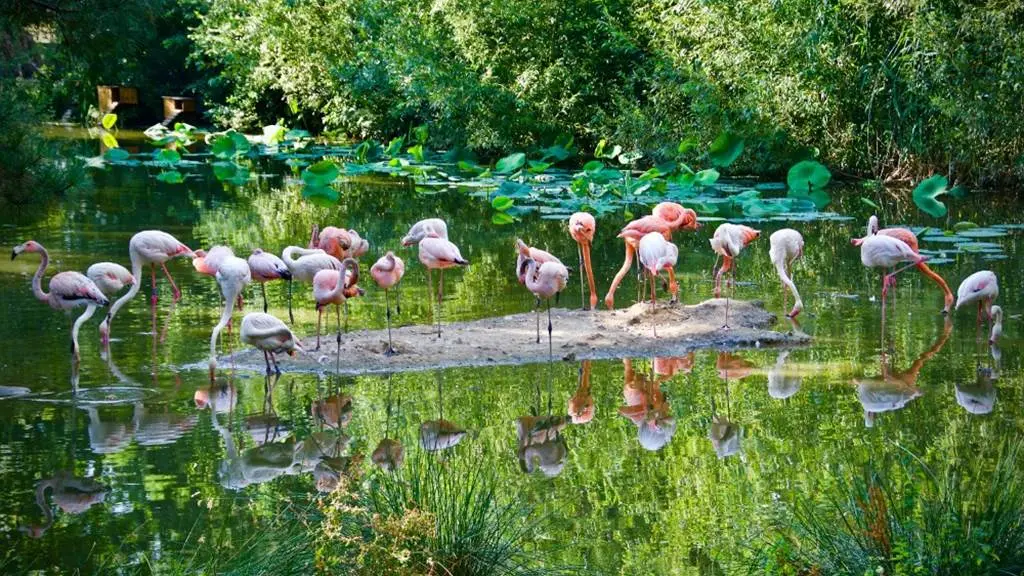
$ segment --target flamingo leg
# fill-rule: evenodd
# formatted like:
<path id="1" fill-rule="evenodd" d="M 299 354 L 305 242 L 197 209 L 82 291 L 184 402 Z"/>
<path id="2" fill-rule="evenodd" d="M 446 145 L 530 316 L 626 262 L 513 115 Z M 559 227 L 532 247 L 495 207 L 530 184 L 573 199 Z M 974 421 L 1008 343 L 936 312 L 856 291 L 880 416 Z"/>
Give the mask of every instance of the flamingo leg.
<path id="1" fill-rule="evenodd" d="M 580 272 L 580 280 L 581 302 L 581 310 L 587 310 L 587 304 L 585 298 L 584 275 L 584 266 L 582 252 L 582 243 L 578 243 L 578 253 Z"/>
<path id="2" fill-rule="evenodd" d="M 320 336 L 321 332 L 322 312 L 322 307 L 318 305 L 317 308 L 318 319 L 317 326 L 317 339 L 315 349 L 317 352 L 320 348 Z"/>
<path id="3" fill-rule="evenodd" d="M 656 317 L 657 308 L 656 301 L 656 278 L 654 274 L 650 274 L 651 296 L 651 305 L 652 331 L 655 338 L 657 338 L 656 327 L 657 320 Z"/>
<path id="4" fill-rule="evenodd" d="M 549 339 L 549 362 L 553 354 L 552 334 L 553 330 L 550 308 L 551 310 L 551 303 L 550 298 L 547 301 L 548 325 L 547 327 Z"/>
<path id="5" fill-rule="evenodd" d="M 293 281 L 290 277 L 288 280 L 288 302 L 289 320 L 290 324 L 294 325 L 294 320 L 292 308 L 292 291 Z"/>
<path id="6" fill-rule="evenodd" d="M 268 351 L 264 350 L 264 355 L 266 366 L 266 374 L 269 375 L 271 374 L 271 368 L 269 358 Z"/>
<path id="7" fill-rule="evenodd" d="M 598 301 L 596 286 L 595 284 L 590 252 L 590 244 L 588 240 L 583 246 L 582 252 L 583 252 L 584 265 L 586 269 L 588 284 L 590 292 L 590 310 L 596 310 Z"/>
<path id="8" fill-rule="evenodd" d="M 279 367 L 273 352 L 272 351 L 268 353 L 273 364 L 274 371 L 279 375 L 281 374 L 281 371 Z"/>
<path id="9" fill-rule="evenodd" d="M 265 287 L 265 283 L 261 282 L 260 285 L 263 299 L 264 307 L 263 305 L 264 313 L 267 313 L 268 309 L 267 296 L 266 297 Z"/>
<path id="10" fill-rule="evenodd" d="M 438 338 L 441 338 L 441 327 L 443 311 L 443 268 L 439 270 L 438 306 Z"/>
<path id="11" fill-rule="evenodd" d="M 344 302 L 345 321 L 344 324 L 344 332 L 347 333 L 348 331 L 349 307 L 348 309 L 347 298 Z"/>
<path id="12" fill-rule="evenodd" d="M 434 289 L 432 279 L 432 273 L 430 268 L 428 266 L 427 270 L 428 282 L 428 295 L 430 308 L 431 312 L 431 316 L 432 324 L 436 321 L 436 312 L 435 308 L 436 304 L 436 299 L 434 296 Z"/>
<path id="13" fill-rule="evenodd" d="M 540 343 L 540 329 L 539 331 L 540 323 L 539 309 L 540 303 L 540 299 L 538 296 L 535 301 L 535 307 L 536 329 L 536 343 Z"/>
<path id="14" fill-rule="evenodd" d="M 151 305 L 155 306 L 158 301 L 155 264 L 151 263 Z"/>
<path id="15" fill-rule="evenodd" d="M 385 352 L 385 356 L 391 356 L 397 353 L 392 344 L 391 325 L 391 312 L 390 305 L 389 290 L 385 290 L 386 302 L 386 318 L 388 334 L 388 347 Z"/>
<path id="16" fill-rule="evenodd" d="M 670 304 L 675 304 L 678 300 L 678 293 L 679 287 L 675 277 L 674 268 L 668 268 L 669 284 L 669 290 L 671 294 Z"/>
<path id="17" fill-rule="evenodd" d="M 171 285 L 173 293 L 173 302 L 176 303 L 181 299 L 181 293 L 174 281 L 167 268 L 165 263 L 161 263 L 162 269 L 168 280 Z"/>
<path id="18" fill-rule="evenodd" d="M 342 338 L 342 327 L 340 307 L 337 305 L 335 305 L 336 312 L 337 330 L 336 342 L 338 347 L 339 355 Z M 347 323 L 347 305 L 346 307 L 346 325 Z"/>
<path id="19" fill-rule="evenodd" d="M 401 313 L 400 302 L 400 295 L 401 291 L 396 285 L 395 289 L 396 293 L 396 315 L 400 315 Z"/>
<path id="20" fill-rule="evenodd" d="M 605 306 L 609 309 L 614 309 L 614 295 L 618 286 L 631 268 L 635 249 L 628 240 L 625 243 L 625 259 L 623 265 L 616 274 L 605 298 Z"/>

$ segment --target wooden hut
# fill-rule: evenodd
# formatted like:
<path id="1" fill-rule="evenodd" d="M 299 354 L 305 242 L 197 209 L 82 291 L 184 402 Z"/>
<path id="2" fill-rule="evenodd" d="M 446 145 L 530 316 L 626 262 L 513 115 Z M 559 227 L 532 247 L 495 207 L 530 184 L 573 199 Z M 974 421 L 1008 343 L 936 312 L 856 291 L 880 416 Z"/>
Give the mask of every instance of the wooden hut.
<path id="1" fill-rule="evenodd" d="M 113 111 L 116 109 L 128 106 L 134 107 L 139 105 L 139 97 L 137 88 L 125 86 L 111 86 L 102 85 L 97 86 L 98 102 L 98 107 L 102 115 Z"/>
<path id="2" fill-rule="evenodd" d="M 198 113 L 197 98 L 184 96 L 163 96 L 163 108 L 164 124 L 169 125 L 175 121 L 196 120 Z"/>

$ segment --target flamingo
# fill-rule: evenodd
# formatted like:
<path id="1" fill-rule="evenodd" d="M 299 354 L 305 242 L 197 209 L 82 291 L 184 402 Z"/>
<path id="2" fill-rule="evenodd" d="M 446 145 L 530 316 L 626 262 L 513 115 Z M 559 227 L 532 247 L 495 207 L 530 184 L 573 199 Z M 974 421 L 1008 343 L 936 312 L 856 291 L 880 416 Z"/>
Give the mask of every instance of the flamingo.
<path id="1" fill-rule="evenodd" d="M 233 251 L 230 247 L 221 245 L 211 247 L 209 251 L 200 249 L 194 251 L 194 256 L 192 260 L 193 267 L 198 273 L 209 276 L 215 277 L 220 265 L 225 259 L 235 257 Z"/>
<path id="2" fill-rule="evenodd" d="M 904 262 L 910 262 L 910 264 L 883 276 L 881 296 L 882 300 L 882 323 L 884 328 L 886 307 L 885 301 L 888 289 L 893 283 L 897 274 L 927 259 L 926 257 L 914 252 L 912 248 L 903 241 L 891 236 L 881 235 L 874 235 L 861 239 L 860 245 L 862 265 L 871 268 L 890 268 Z"/>
<path id="3" fill-rule="evenodd" d="M 436 218 L 431 218 L 416 222 L 410 229 L 406 236 L 403 237 L 401 243 L 406 247 L 418 244 L 421 240 L 429 236 L 440 238 L 446 240 L 448 239 L 447 226 L 443 220 Z"/>
<path id="4" fill-rule="evenodd" d="M 340 354 L 341 334 L 341 306 L 346 304 L 348 298 L 361 294 L 361 290 L 356 287 L 354 292 L 345 290 L 355 287 L 359 276 L 358 262 L 353 258 L 349 257 L 341 261 L 341 270 L 325 269 L 317 272 L 313 280 L 313 294 L 318 314 L 317 341 L 316 350 L 320 350 L 320 332 L 323 308 L 331 304 L 335 304 L 338 324 L 337 341 Z M 347 306 L 346 308 L 346 321 L 347 319 Z"/>
<path id="5" fill-rule="evenodd" d="M 282 253 L 282 259 L 291 274 L 288 296 L 289 304 L 289 321 L 294 325 L 294 319 L 292 311 L 292 282 L 297 281 L 311 283 L 317 272 L 324 269 L 340 270 L 341 266 L 341 261 L 320 249 L 306 249 L 296 246 L 287 246 Z"/>
<path id="6" fill-rule="evenodd" d="M 571 419 L 574 424 L 583 424 L 591 421 L 595 414 L 595 405 L 591 390 L 591 360 L 583 360 L 578 371 L 578 385 L 574 395 L 568 400 L 568 413 Z"/>
<path id="7" fill-rule="evenodd" d="M 275 255 L 258 248 L 253 250 L 247 260 L 251 273 L 253 281 L 259 283 L 264 303 L 264 314 L 268 311 L 267 299 L 265 289 L 265 284 L 271 281 L 281 279 L 291 282 L 292 274 L 283 261 Z"/>
<path id="8" fill-rule="evenodd" d="M 392 251 L 388 251 L 385 255 L 376 261 L 371 268 L 370 272 L 372 277 L 378 286 L 385 291 L 386 303 L 386 317 L 388 332 L 388 347 L 384 355 L 389 356 L 397 353 L 392 344 L 391 330 L 390 289 L 398 284 L 404 275 L 405 267 L 403 260 L 395 255 Z"/>
<path id="9" fill-rule="evenodd" d="M 584 212 L 577 212 L 570 217 L 568 225 L 569 233 L 573 240 L 577 242 L 580 264 L 581 301 L 587 310 L 583 290 L 583 275 L 585 270 L 590 293 L 590 310 L 596 310 L 598 299 L 591 261 L 590 251 L 596 229 L 596 220 L 591 214 Z"/>
<path id="10" fill-rule="evenodd" d="M 995 345 L 1002 334 L 1002 326 L 1003 312 L 1001 307 L 997 305 L 993 305 L 991 308 L 990 313 L 993 319 L 993 323 L 990 334 L 989 341 L 990 344 Z"/>
<path id="11" fill-rule="evenodd" d="M 84 512 L 94 505 L 104 502 L 107 492 L 106 488 L 91 478 L 82 478 L 74 476 L 71 471 L 63 471 L 50 478 L 44 479 L 36 483 L 35 490 L 35 498 L 37 506 L 43 514 L 45 519 L 43 524 L 20 526 L 18 529 L 32 538 L 41 538 L 54 522 L 53 510 L 46 500 L 46 491 L 51 489 L 51 497 L 53 501 L 64 513 L 76 515 Z"/>
<path id="12" fill-rule="evenodd" d="M 312 231 L 309 249 L 319 248 L 340 260 L 347 257 L 359 258 L 369 250 L 369 242 L 361 238 L 355 230 L 347 230 L 331 226 L 325 227 L 322 231 L 314 224 Z"/>
<path id="13" fill-rule="evenodd" d="M 542 298 L 547 300 L 549 347 L 549 356 L 552 352 L 552 325 L 550 311 L 550 299 L 555 296 L 564 289 L 567 283 L 569 274 L 567 268 L 558 261 L 548 261 L 538 266 L 537 261 L 527 258 L 523 262 L 519 275 L 525 274 L 525 280 L 526 286 L 537 299 L 537 303 L 535 307 L 537 323 L 537 331 L 536 342 L 540 343 L 540 322 L 539 305 Z"/>
<path id="14" fill-rule="evenodd" d="M 247 261 L 234 256 L 224 257 L 219 263 L 215 277 L 225 300 L 225 305 L 220 319 L 213 329 L 210 340 L 210 353 L 209 364 L 210 374 L 212 380 L 216 367 L 216 344 L 221 330 L 231 322 L 234 305 L 244 289 L 251 281 L 251 273 Z"/>
<path id="15" fill-rule="evenodd" d="M 678 247 L 665 239 L 663 235 L 657 232 L 650 232 L 641 238 L 638 247 L 638 251 L 640 263 L 647 272 L 651 281 L 652 330 L 656 338 L 656 278 L 662 270 L 674 270 L 678 257 Z"/>
<path id="16" fill-rule="evenodd" d="M 890 236 L 903 241 L 915 252 L 920 252 L 917 238 L 911 230 L 904 228 L 891 228 L 879 229 L 879 222 L 877 216 L 873 215 L 869 218 L 867 229 L 868 236 L 876 234 Z M 948 285 L 942 277 L 928 267 L 925 263 L 921 262 L 916 266 L 921 273 L 930 278 L 941 288 L 944 294 L 944 305 L 942 315 L 947 315 L 954 302 L 954 297 Z M 860 239 L 853 239 L 854 245 L 859 245 Z"/>
<path id="17" fill-rule="evenodd" d="M 726 272 L 730 273 L 730 284 L 733 284 L 735 269 L 734 259 L 738 257 L 743 248 L 759 237 L 761 231 L 745 226 L 723 222 L 716 230 L 710 242 L 713 249 L 724 261 L 715 275 L 715 287 L 714 294 L 717 299 L 721 294 L 721 283 L 722 277 Z M 729 300 L 727 296 L 726 300 L 725 323 L 722 329 L 729 329 L 728 321 Z"/>
<path id="18" fill-rule="evenodd" d="M 540 266 L 548 262 L 562 263 L 557 257 L 546 251 L 536 248 L 528 246 L 525 242 L 520 239 L 516 239 L 516 244 L 517 258 L 516 267 L 518 278 L 520 284 L 525 284 L 526 280 L 524 262 L 528 259 L 533 259 Z"/>
<path id="19" fill-rule="evenodd" d="M 100 328 L 101 339 L 104 345 L 109 344 L 110 326 L 119 309 L 137 295 L 141 288 L 140 278 L 144 264 L 149 264 L 151 269 L 151 284 L 152 288 L 151 305 L 155 306 L 158 299 L 156 288 L 156 263 L 160 265 L 173 289 L 173 302 L 180 301 L 181 293 L 175 284 L 166 266 L 166 262 L 175 257 L 182 256 L 194 258 L 193 251 L 166 232 L 155 230 L 137 232 L 129 241 L 129 254 L 132 266 L 132 275 L 137 280 L 131 287 L 129 291 L 114 302 Z"/>
<path id="20" fill-rule="evenodd" d="M 427 268 L 429 290 L 433 289 L 431 274 L 431 269 L 438 269 L 440 274 L 437 298 L 438 311 L 437 318 L 437 337 L 441 338 L 441 317 L 443 310 L 443 269 L 459 266 L 469 266 L 469 261 L 463 258 L 457 246 L 446 239 L 437 236 L 438 230 L 432 229 L 427 233 L 432 234 L 419 240 L 418 255 L 419 261 Z"/>
<path id="21" fill-rule="evenodd" d="M 274 357 L 275 353 L 287 353 L 292 356 L 297 352 L 303 351 L 298 339 L 284 323 L 275 317 L 266 313 L 253 312 L 245 315 L 243 319 L 240 332 L 242 342 L 251 345 L 264 352 L 267 369 L 267 374 L 271 374 L 271 361 L 276 372 L 280 375 L 280 370 Z"/>
<path id="22" fill-rule="evenodd" d="M 86 276 L 95 283 L 100 290 L 108 299 L 122 290 L 125 285 L 133 285 L 136 281 L 135 277 L 125 268 L 118 264 L 110 262 L 102 262 L 91 265 L 86 272 Z M 90 304 L 76 322 L 77 327 L 83 324 L 95 313 L 97 306 Z M 77 338 L 77 328 L 74 333 Z"/>
<path id="23" fill-rule="evenodd" d="M 980 328 L 982 320 L 982 311 L 984 310 L 988 319 L 992 320 L 992 305 L 998 296 L 999 292 L 997 276 L 992 271 L 984 270 L 970 275 L 959 285 L 955 307 L 957 311 L 962 305 L 978 302 L 978 308 L 977 323 Z"/>
<path id="24" fill-rule="evenodd" d="M 624 227 L 618 236 L 625 240 L 626 251 L 623 265 L 617 273 L 605 297 L 605 304 L 608 309 L 614 309 L 614 294 L 619 284 L 631 268 L 634 256 L 640 239 L 649 232 L 660 232 L 667 240 L 671 240 L 672 232 L 679 229 L 690 230 L 695 230 L 700 227 L 695 212 L 676 203 L 670 202 L 662 202 L 655 206 L 651 215 L 632 221 Z M 677 298 L 678 286 L 675 281 L 674 270 L 669 271 L 670 290 L 673 303 Z"/>
<path id="25" fill-rule="evenodd" d="M 804 242 L 802 235 L 796 230 L 785 228 L 772 233 L 769 239 L 770 243 L 769 255 L 783 285 L 783 306 L 786 307 L 786 292 L 787 288 L 793 293 L 795 300 L 792 310 L 785 315 L 790 318 L 794 318 L 803 310 L 803 303 L 798 291 L 788 272 L 793 261 L 802 257 Z"/>
<path id="26" fill-rule="evenodd" d="M 27 252 L 41 254 L 41 260 L 32 280 L 32 291 L 37 299 L 48 304 L 55 310 L 68 310 L 84 305 L 88 307 L 85 313 L 75 320 L 71 330 L 73 359 L 76 363 L 79 359 L 78 332 L 81 324 L 90 317 L 95 306 L 105 306 L 109 304 L 109 300 L 91 279 L 78 272 L 61 272 L 52 277 L 49 283 L 50 293 L 42 291 L 42 278 L 49 263 L 49 256 L 47 250 L 40 243 L 30 240 L 13 248 L 11 257 L 12 261 L 20 254 Z"/>

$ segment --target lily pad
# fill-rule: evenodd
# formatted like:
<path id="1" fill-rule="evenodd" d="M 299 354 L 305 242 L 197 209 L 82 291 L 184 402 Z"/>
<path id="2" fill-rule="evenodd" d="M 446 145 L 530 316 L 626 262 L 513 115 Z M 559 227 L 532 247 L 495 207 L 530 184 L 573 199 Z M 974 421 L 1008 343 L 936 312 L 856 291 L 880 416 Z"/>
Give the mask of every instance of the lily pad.
<path id="1" fill-rule="evenodd" d="M 717 182 L 721 174 L 716 169 L 706 169 L 698 172 L 694 175 L 694 184 L 702 186 L 710 186 Z"/>
<path id="2" fill-rule="evenodd" d="M 302 171 L 302 179 L 308 186 L 319 187 L 324 187 L 330 184 L 339 176 L 340 170 L 335 162 L 328 160 L 322 160 L 308 167 Z"/>
<path id="3" fill-rule="evenodd" d="M 790 190 L 808 196 L 815 191 L 824 189 L 831 180 L 831 172 L 823 165 L 815 161 L 806 160 L 795 164 L 789 171 L 787 175 L 787 184 Z"/>
<path id="4" fill-rule="evenodd" d="M 327 207 L 336 205 L 340 197 L 340 193 L 335 189 L 328 186 L 306 185 L 303 189 L 302 196 L 314 204 Z"/>
<path id="5" fill-rule="evenodd" d="M 109 148 L 103 155 L 104 159 L 111 162 L 123 162 L 129 160 L 130 154 L 126 150 L 119 148 Z"/>
<path id="6" fill-rule="evenodd" d="M 948 182 L 947 177 L 940 175 L 935 175 L 921 182 L 913 191 L 913 198 L 916 205 L 923 211 L 933 217 L 940 218 L 946 215 L 947 211 L 947 207 L 936 198 L 947 192 Z"/>
<path id="7" fill-rule="evenodd" d="M 505 225 L 510 224 L 515 222 L 515 218 L 512 216 L 504 212 L 494 212 L 492 216 L 491 220 L 493 224 L 498 225 Z"/>
<path id="8" fill-rule="evenodd" d="M 184 180 L 183 175 L 179 172 L 175 170 L 168 171 L 164 171 L 160 173 L 156 177 L 156 179 L 162 182 L 173 184 L 181 184 Z"/>
<path id="9" fill-rule="evenodd" d="M 498 211 L 503 212 L 507 210 L 512 207 L 514 203 L 513 199 L 506 196 L 496 196 L 491 203 L 493 208 Z"/>
<path id="10" fill-rule="evenodd" d="M 497 161 L 494 172 L 497 174 L 508 174 L 520 169 L 524 166 L 526 159 L 525 153 L 519 152 L 505 157 Z"/>
<path id="11" fill-rule="evenodd" d="M 743 138 L 728 132 L 723 132 L 713 141 L 708 151 L 708 155 L 713 165 L 717 167 L 726 167 L 730 165 L 742 154 L 745 142 Z"/>
<path id="12" fill-rule="evenodd" d="M 959 230 L 956 232 L 960 236 L 971 238 L 995 238 L 1005 236 L 1009 233 L 1005 229 L 987 228 L 979 228 Z"/>

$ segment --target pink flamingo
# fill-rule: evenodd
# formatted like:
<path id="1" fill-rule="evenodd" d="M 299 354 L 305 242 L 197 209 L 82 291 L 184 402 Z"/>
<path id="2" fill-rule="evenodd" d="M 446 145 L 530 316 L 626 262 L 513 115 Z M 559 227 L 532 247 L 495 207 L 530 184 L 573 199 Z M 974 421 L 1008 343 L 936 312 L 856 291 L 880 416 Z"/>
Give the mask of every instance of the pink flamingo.
<path id="1" fill-rule="evenodd" d="M 919 252 L 919 246 L 917 238 L 911 230 L 904 228 L 891 228 L 879 229 L 879 219 L 873 214 L 869 219 L 867 227 L 867 236 L 878 234 L 894 237 L 904 242 L 915 252 Z M 925 263 L 921 262 L 916 266 L 920 272 L 934 281 L 944 293 L 944 305 L 942 315 L 947 315 L 954 302 L 954 297 L 948 285 L 942 277 L 928 267 Z M 861 239 L 855 239 L 851 241 L 854 245 L 859 246 Z"/>
<path id="2" fill-rule="evenodd" d="M 745 246 L 759 237 L 761 231 L 745 226 L 723 222 L 716 230 L 710 242 L 713 249 L 724 261 L 715 275 L 715 286 L 714 295 L 717 299 L 721 294 L 721 280 L 726 271 L 730 273 L 730 285 L 734 286 L 734 261 Z M 729 298 L 726 297 L 725 323 L 722 328 L 728 330 L 729 328 L 728 322 Z"/>
<path id="3" fill-rule="evenodd" d="M 793 319 L 803 310 L 803 303 L 798 291 L 788 272 L 793 261 L 802 257 L 804 242 L 802 235 L 796 230 L 785 228 L 775 232 L 769 237 L 770 245 L 769 255 L 783 285 L 783 308 L 786 307 L 787 288 L 793 293 L 795 300 L 792 310 L 786 316 Z"/>
<path id="4" fill-rule="evenodd" d="M 570 217 L 568 227 L 570 236 L 577 242 L 580 265 L 581 301 L 586 310 L 586 301 L 584 300 L 583 275 L 585 270 L 590 293 L 590 310 L 596 310 L 598 299 L 591 261 L 591 256 L 590 252 L 596 229 L 596 220 L 591 214 L 584 212 L 577 212 Z"/>
<path id="5" fill-rule="evenodd" d="M 989 343 L 994 345 L 1002 334 L 1002 326 L 1003 312 L 1000 306 L 994 304 L 990 309 L 990 314 L 993 321 L 989 339 Z"/>
<path id="6" fill-rule="evenodd" d="M 667 240 L 671 240 L 672 233 L 677 230 L 695 230 L 700 227 L 696 214 L 693 210 L 685 208 L 679 204 L 671 202 L 662 202 L 655 206 L 651 215 L 632 221 L 623 228 L 618 237 L 624 239 L 626 248 L 624 263 L 614 278 L 605 299 L 605 304 L 608 309 L 614 309 L 614 295 L 617 287 L 631 268 L 634 256 L 640 240 L 645 235 L 651 232 L 660 232 Z M 669 270 L 670 290 L 673 302 L 677 299 L 678 287 L 674 275 L 674 270 Z"/>
<path id="7" fill-rule="evenodd" d="M 264 352 L 265 359 L 267 366 L 267 374 L 271 373 L 271 361 L 276 372 L 280 375 L 280 370 L 274 357 L 275 353 L 287 353 L 292 356 L 297 352 L 303 351 L 298 339 L 282 321 L 271 315 L 265 313 L 254 312 L 245 315 L 242 321 L 240 333 L 242 342 L 251 345 Z"/>
<path id="8" fill-rule="evenodd" d="M 428 286 L 431 293 L 431 304 L 433 308 L 433 288 L 431 270 L 437 269 L 439 273 L 439 282 L 437 296 L 438 311 L 437 316 L 437 337 L 441 338 L 441 321 L 443 310 L 443 271 L 448 268 L 469 265 L 469 261 L 463 258 L 457 246 L 453 243 L 443 238 L 436 236 L 438 229 L 432 229 L 426 233 L 432 234 L 419 240 L 418 253 L 418 259 L 426 267 L 428 275 Z"/>
<path id="9" fill-rule="evenodd" d="M 562 263 L 559 259 L 550 253 L 541 249 L 528 246 L 527 244 L 520 239 L 516 239 L 516 244 L 517 258 L 516 267 L 518 278 L 520 284 L 526 284 L 524 261 L 528 259 L 532 259 L 540 266 L 548 262 Z"/>
<path id="10" fill-rule="evenodd" d="M 264 314 L 268 309 L 265 287 L 265 283 L 275 280 L 282 280 L 291 281 L 292 274 L 284 262 L 274 254 L 266 252 L 258 248 L 253 250 L 247 261 L 254 281 L 260 284 L 261 291 L 264 303 Z"/>
<path id="11" fill-rule="evenodd" d="M 180 301 L 181 293 L 166 267 L 166 261 L 179 256 L 194 257 L 193 251 L 169 234 L 155 229 L 136 233 L 131 239 L 129 245 L 129 254 L 132 265 L 132 275 L 137 280 L 126 294 L 119 298 L 111 307 L 106 317 L 100 326 L 100 334 L 104 345 L 109 344 L 110 325 L 120 308 L 137 295 L 141 288 L 140 278 L 144 264 L 149 264 L 151 268 L 151 281 L 152 289 L 151 304 L 154 308 L 158 298 L 156 287 L 156 263 L 160 265 L 173 289 L 173 302 Z"/>
<path id="12" fill-rule="evenodd" d="M 392 344 L 391 329 L 391 315 L 389 294 L 391 289 L 398 284 L 404 275 L 405 267 L 403 260 L 395 255 L 392 251 L 388 251 L 385 255 L 376 261 L 371 268 L 371 276 L 379 287 L 385 291 L 386 301 L 386 317 L 388 332 L 388 347 L 384 355 L 389 356 L 397 353 Z"/>
<path id="13" fill-rule="evenodd" d="M 547 300 L 549 347 L 549 356 L 552 352 L 552 334 L 553 330 L 550 311 L 550 299 L 555 296 L 564 289 L 567 283 L 569 274 L 567 268 L 558 261 L 549 261 L 539 265 L 537 261 L 528 258 L 523 261 L 520 273 L 521 277 L 525 273 L 525 283 L 530 292 L 536 297 L 537 301 L 535 308 L 537 323 L 536 343 L 540 343 L 540 320 L 539 307 L 541 298 Z"/>
<path id="14" fill-rule="evenodd" d="M 347 230 L 331 226 L 326 227 L 320 231 L 315 224 L 312 229 L 309 248 L 313 249 L 318 248 L 341 260 L 347 257 L 359 258 L 367 252 L 370 244 L 354 230 Z"/>
<path id="15" fill-rule="evenodd" d="M 638 247 L 638 254 L 641 265 L 647 272 L 650 278 L 651 284 L 652 328 L 655 338 L 657 337 L 656 330 L 656 278 L 662 270 L 673 270 L 678 258 L 678 246 L 666 240 L 660 232 L 650 232 L 641 238 Z"/>
<path id="16" fill-rule="evenodd" d="M 860 243 L 862 265 L 871 268 L 891 268 L 903 262 L 911 263 L 888 274 L 883 274 L 881 297 L 882 301 L 882 324 L 884 333 L 886 309 L 886 298 L 888 289 L 894 282 L 895 276 L 906 269 L 915 266 L 927 258 L 913 251 L 913 249 L 904 242 L 894 237 L 883 235 L 874 235 L 862 239 Z"/>
<path id="17" fill-rule="evenodd" d="M 992 320 L 992 305 L 999 295 L 998 281 L 997 277 L 992 271 L 984 270 L 972 274 L 963 281 L 958 288 L 957 298 L 955 308 L 957 310 L 964 305 L 978 302 L 977 326 L 981 326 L 983 309 L 988 320 Z"/>
<path id="18" fill-rule="evenodd" d="M 340 354 L 341 335 L 342 331 L 340 308 L 347 303 L 347 298 L 360 294 L 351 292 L 346 293 L 346 289 L 356 286 L 359 276 L 358 262 L 350 257 L 344 259 L 341 263 L 341 270 L 325 269 L 317 272 L 313 280 L 313 293 L 318 314 L 317 341 L 316 350 L 320 350 L 320 334 L 323 308 L 331 304 L 335 304 L 338 324 L 337 341 Z M 346 307 L 346 324 L 347 322 L 347 305 Z"/>
<path id="19" fill-rule="evenodd" d="M 194 251 L 194 256 L 192 262 L 194 269 L 201 274 L 216 278 L 217 273 L 222 263 L 226 260 L 235 257 L 233 250 L 227 246 L 219 245 L 213 247 L 208 251 L 200 249 Z M 243 306 L 242 299 L 242 293 L 240 292 L 237 297 L 237 304 L 240 310 Z M 228 327 L 230 334 L 230 321 Z"/>
<path id="20" fill-rule="evenodd" d="M 135 277 L 125 268 L 118 264 L 110 262 L 101 262 L 91 265 L 86 272 L 86 276 L 95 283 L 102 293 L 109 299 L 114 295 L 119 292 L 127 285 L 133 285 L 136 281 Z M 96 306 L 89 306 L 76 322 L 75 336 L 77 337 L 77 329 L 95 314 Z"/>
<path id="21" fill-rule="evenodd" d="M 74 322 L 71 330 L 72 342 L 72 353 L 75 363 L 79 360 L 78 332 L 81 325 L 89 317 L 96 306 L 105 306 L 109 304 L 109 300 L 92 280 L 78 272 L 61 272 L 52 277 L 49 283 L 50 293 L 42 291 L 42 278 L 49 263 L 49 256 L 47 250 L 37 242 L 30 240 L 13 248 L 11 257 L 12 261 L 20 254 L 27 252 L 41 254 L 41 260 L 32 280 L 32 291 L 37 299 L 48 304 L 55 310 L 70 310 L 79 306 L 88 306 L 87 310 Z"/>
<path id="22" fill-rule="evenodd" d="M 311 283 L 317 272 L 326 269 L 341 270 L 341 261 L 320 249 L 306 249 L 296 246 L 287 246 L 282 253 L 282 259 L 291 274 L 289 281 L 288 299 L 289 303 L 289 321 L 294 325 L 294 319 L 292 311 L 292 282 L 297 281 Z"/>
<path id="23" fill-rule="evenodd" d="M 410 229 L 406 236 L 402 238 L 402 245 L 407 247 L 418 244 L 424 238 L 431 236 L 446 240 L 448 239 L 447 226 L 443 220 L 436 218 L 431 218 L 416 222 Z"/>
<path id="24" fill-rule="evenodd" d="M 216 365 L 216 343 L 222 329 L 230 325 L 235 301 L 239 298 L 244 289 L 251 281 L 251 273 L 247 261 L 234 256 L 228 256 L 219 261 L 215 277 L 225 300 L 225 304 L 220 319 L 213 329 L 210 340 L 210 350 L 209 367 L 211 380 L 214 376 Z"/>

